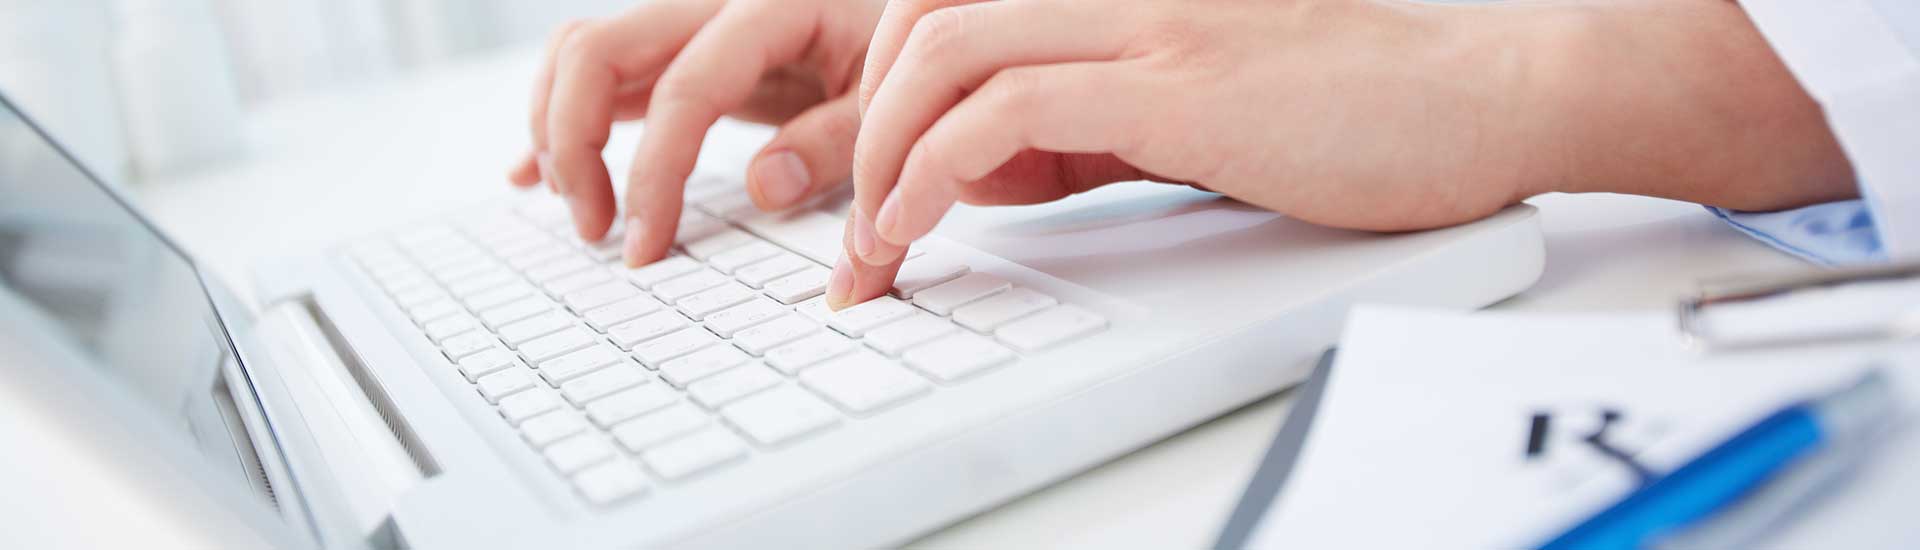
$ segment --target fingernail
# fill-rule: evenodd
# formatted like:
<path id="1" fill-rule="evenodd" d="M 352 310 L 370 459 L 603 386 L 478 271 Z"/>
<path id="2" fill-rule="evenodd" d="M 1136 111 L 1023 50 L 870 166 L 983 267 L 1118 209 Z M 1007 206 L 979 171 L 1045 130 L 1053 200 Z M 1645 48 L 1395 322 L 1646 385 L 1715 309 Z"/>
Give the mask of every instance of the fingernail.
<path id="1" fill-rule="evenodd" d="M 848 259 L 843 254 L 837 261 L 830 278 L 826 298 L 827 306 L 836 311 L 846 306 L 853 286 L 853 280 L 852 267 Z"/>
<path id="2" fill-rule="evenodd" d="M 899 193 L 890 193 L 884 201 L 875 220 L 874 227 L 877 236 L 889 242 L 896 242 L 901 235 L 897 235 L 900 214 Z M 890 236 L 895 238 L 884 238 Z"/>
<path id="3" fill-rule="evenodd" d="M 627 217 L 623 248 L 623 259 L 628 268 L 640 267 L 641 226 L 637 217 Z"/>
<path id="4" fill-rule="evenodd" d="M 855 206 L 854 211 L 855 226 L 854 231 L 854 245 L 856 254 L 865 262 L 874 252 L 876 238 L 873 225 L 865 213 L 861 212 L 859 208 Z"/>
<path id="5" fill-rule="evenodd" d="M 754 163 L 752 169 L 752 176 L 762 197 L 773 207 L 783 208 L 800 199 L 805 193 L 810 185 L 810 178 L 807 168 L 798 155 L 790 151 L 783 151 L 764 157 Z"/>
<path id="6" fill-rule="evenodd" d="M 537 154 L 536 158 L 540 177 L 550 191 L 559 194 L 559 190 L 552 166 L 552 155 L 548 152 L 542 151 Z"/>

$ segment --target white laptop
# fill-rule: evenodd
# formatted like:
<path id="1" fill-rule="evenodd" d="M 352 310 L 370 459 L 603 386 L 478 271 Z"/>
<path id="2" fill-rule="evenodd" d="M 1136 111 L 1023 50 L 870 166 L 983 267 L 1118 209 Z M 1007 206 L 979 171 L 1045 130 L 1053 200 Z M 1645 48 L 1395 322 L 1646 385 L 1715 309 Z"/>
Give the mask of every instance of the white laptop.
<path id="1" fill-rule="evenodd" d="M 0 117 L 0 316 L 7 332 L 49 348 L 6 375 L 13 381 L 50 380 L 81 395 L 125 434 L 126 455 L 161 462 L 273 540 L 296 546 L 441 548 L 868 547 L 897 544 L 1090 468 L 1300 381 L 1356 301 L 1478 308 L 1526 288 L 1542 271 L 1542 243 L 1533 208 L 1517 205 L 1480 222 L 1435 231 L 1384 235 L 1319 228 L 1185 187 L 1126 183 L 1043 206 L 960 209 L 913 252 L 894 295 L 831 314 L 818 298 L 840 244 L 844 197 L 780 216 L 753 212 L 734 177 L 704 176 L 691 183 L 676 256 L 635 270 L 622 269 L 612 246 L 577 242 L 561 207 L 541 193 L 516 194 L 448 218 L 423 213 L 419 222 L 261 268 L 257 296 L 234 296 L 142 217 L 139 209 L 83 170 L 8 104 Z"/>

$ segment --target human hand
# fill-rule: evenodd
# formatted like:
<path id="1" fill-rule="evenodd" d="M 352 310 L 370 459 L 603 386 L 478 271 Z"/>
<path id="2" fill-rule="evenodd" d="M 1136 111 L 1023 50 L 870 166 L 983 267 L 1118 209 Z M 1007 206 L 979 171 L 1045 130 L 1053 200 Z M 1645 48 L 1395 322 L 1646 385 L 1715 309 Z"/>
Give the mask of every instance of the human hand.
<path id="1" fill-rule="evenodd" d="M 1141 179 L 1199 186 L 1312 223 L 1365 230 L 1417 230 L 1471 221 L 1532 195 L 1549 191 L 1609 191 L 1652 195 L 1748 210 L 1774 209 L 1848 197 L 1853 192 L 1851 171 L 1819 112 L 1734 3 L 1715 0 L 1526 2 L 1465 5 L 1353 0 L 1079 1 L 896 0 L 889 5 L 873 38 L 860 88 L 863 120 L 855 151 L 856 203 L 846 234 L 846 255 L 829 284 L 829 303 L 839 308 L 886 293 L 907 244 L 929 232 L 953 204 L 1021 204 L 1054 200 L 1108 183 Z"/>
<path id="2" fill-rule="evenodd" d="M 722 115 L 782 126 L 774 138 L 756 155 L 748 170 L 747 189 L 759 209 L 776 211 L 833 188 L 848 177 L 858 116 L 854 90 L 871 34 L 882 7 L 878 0 L 655 0 L 608 18 L 565 25 L 550 40 L 547 61 L 536 82 L 531 112 L 532 150 L 510 171 L 509 180 L 524 188 L 544 180 L 567 201 L 581 239 L 602 239 L 617 213 L 610 176 L 601 156 L 613 122 L 646 117 L 648 124 L 629 174 L 624 255 L 629 267 L 663 258 L 672 244 L 681 210 L 685 179 L 691 173 L 706 131 Z"/>

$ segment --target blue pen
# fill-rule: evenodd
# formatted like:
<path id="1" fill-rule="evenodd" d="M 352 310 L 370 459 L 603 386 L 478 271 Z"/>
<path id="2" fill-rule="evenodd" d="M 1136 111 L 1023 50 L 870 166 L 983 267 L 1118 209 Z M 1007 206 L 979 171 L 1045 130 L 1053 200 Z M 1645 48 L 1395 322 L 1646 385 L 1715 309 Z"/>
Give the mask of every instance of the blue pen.
<path id="1" fill-rule="evenodd" d="M 1729 542 L 1728 536 L 1750 536 L 1755 530 L 1776 523 L 1774 517 L 1749 517 L 1780 515 L 1793 508 L 1789 502 L 1816 492 L 1814 488 L 1842 471 L 1836 465 L 1852 462 L 1833 455 L 1858 452 L 1866 439 L 1893 416 L 1894 398 L 1884 374 L 1876 368 L 1851 385 L 1834 393 L 1788 405 L 1729 438 L 1675 470 L 1644 485 L 1607 508 L 1540 545 L 1546 550 L 1647 548 L 1678 537 L 1699 542 Z M 1701 531 L 1712 533 L 1714 541 L 1702 541 Z M 1771 492 L 1792 494 L 1768 494 L 1767 484 L 1783 486 Z"/>

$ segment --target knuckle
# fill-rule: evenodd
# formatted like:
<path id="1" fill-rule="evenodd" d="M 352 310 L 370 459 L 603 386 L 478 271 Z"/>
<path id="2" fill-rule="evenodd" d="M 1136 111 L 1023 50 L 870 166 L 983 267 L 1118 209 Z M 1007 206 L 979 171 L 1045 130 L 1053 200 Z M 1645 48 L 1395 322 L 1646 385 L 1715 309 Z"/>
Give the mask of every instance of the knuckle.
<path id="1" fill-rule="evenodd" d="M 567 32 L 560 40 L 557 56 L 562 64 L 586 62 L 598 58 L 600 53 L 600 45 L 604 40 L 598 26 L 587 23 L 583 23 Z"/>
<path id="2" fill-rule="evenodd" d="M 1019 67 L 1002 71 L 992 76 L 980 90 L 987 91 L 990 108 L 998 115 L 1002 115 L 1021 112 L 1032 107 L 1033 102 L 1038 98 L 1041 81 L 1040 67 Z"/>
<path id="3" fill-rule="evenodd" d="M 910 50 L 916 50 L 932 58 L 939 58 L 938 53 L 951 50 L 963 44 L 969 31 L 969 10 L 959 9 L 938 9 L 923 16 L 915 23 L 909 38 Z"/>

